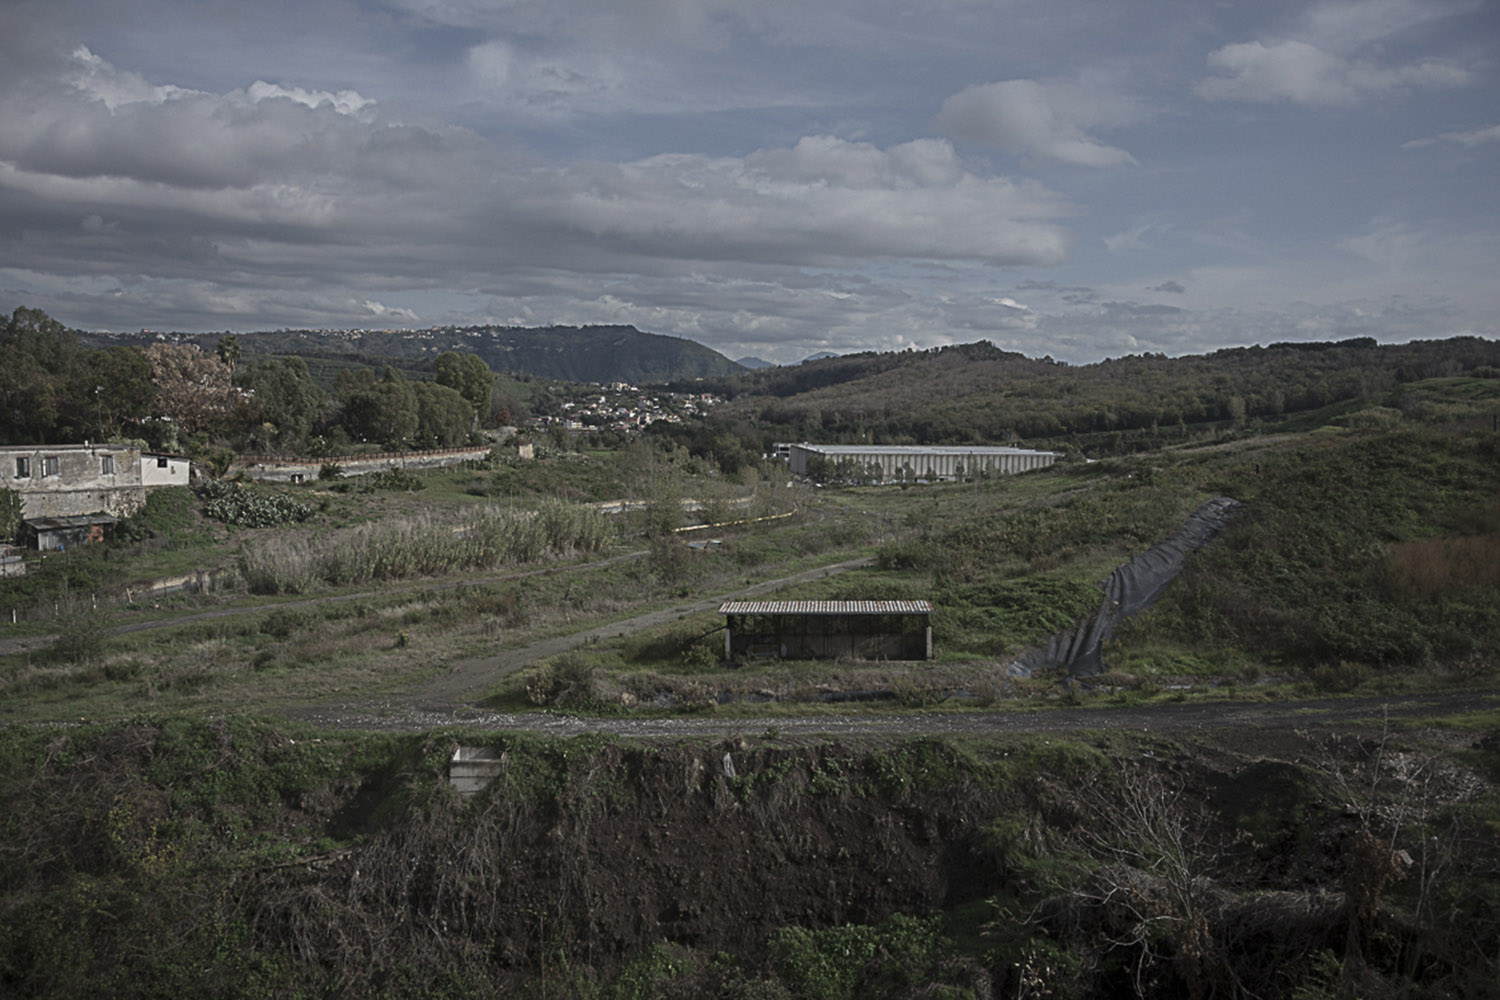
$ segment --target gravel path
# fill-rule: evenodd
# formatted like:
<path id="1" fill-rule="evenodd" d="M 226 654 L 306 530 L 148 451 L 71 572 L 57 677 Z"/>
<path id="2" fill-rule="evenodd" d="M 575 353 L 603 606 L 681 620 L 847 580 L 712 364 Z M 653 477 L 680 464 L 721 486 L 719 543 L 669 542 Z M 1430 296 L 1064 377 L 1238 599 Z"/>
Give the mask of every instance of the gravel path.
<path id="1" fill-rule="evenodd" d="M 645 719 L 615 717 L 589 718 L 544 712 L 520 714 L 489 713 L 472 707 L 418 706 L 394 702 L 319 706 L 290 713 L 298 719 L 327 727 L 392 731 L 419 731 L 459 726 L 478 731 L 517 730 L 555 736 L 601 733 L 631 738 L 734 738 L 773 730 L 782 738 L 853 736 L 898 739 L 920 736 L 988 735 L 1125 729 L 1141 731 L 1313 729 L 1381 723 L 1382 719 L 1437 717 L 1500 707 L 1500 689 L 1380 697 L 1324 698 L 1283 702 L 1191 702 L 1145 706 L 898 714 L 854 714 L 742 719 L 706 716 Z"/>

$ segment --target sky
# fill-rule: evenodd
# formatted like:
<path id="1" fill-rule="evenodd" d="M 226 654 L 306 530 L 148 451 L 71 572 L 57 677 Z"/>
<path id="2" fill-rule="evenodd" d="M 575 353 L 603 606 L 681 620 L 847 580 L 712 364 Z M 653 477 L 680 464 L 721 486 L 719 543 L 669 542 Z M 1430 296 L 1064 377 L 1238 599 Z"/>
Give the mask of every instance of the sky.
<path id="1" fill-rule="evenodd" d="M 1078 364 L 1137 353 L 1194 354 L 1232 346 L 1369 336 L 1388 343 L 1500 332 L 1500 5 L 1496 0 L 1223 0 L 0 0 L 0 310 L 32 306 L 77 329 L 202 331 L 618 324 L 694 339 L 728 355 L 790 364 L 816 352 L 921 349 L 985 339 L 1004 349 Z"/>

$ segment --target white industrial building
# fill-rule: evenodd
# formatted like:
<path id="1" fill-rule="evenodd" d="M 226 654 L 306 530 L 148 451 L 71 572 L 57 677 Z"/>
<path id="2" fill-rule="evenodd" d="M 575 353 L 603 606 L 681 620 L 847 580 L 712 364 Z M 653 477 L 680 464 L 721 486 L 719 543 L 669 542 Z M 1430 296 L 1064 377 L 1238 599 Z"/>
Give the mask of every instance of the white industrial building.
<path id="1" fill-rule="evenodd" d="M 1062 457 L 1062 453 L 1000 446 L 905 446 L 827 445 L 800 443 L 790 445 L 788 455 L 790 472 L 813 479 L 884 483 L 951 480 L 1013 474 L 1049 467 Z"/>

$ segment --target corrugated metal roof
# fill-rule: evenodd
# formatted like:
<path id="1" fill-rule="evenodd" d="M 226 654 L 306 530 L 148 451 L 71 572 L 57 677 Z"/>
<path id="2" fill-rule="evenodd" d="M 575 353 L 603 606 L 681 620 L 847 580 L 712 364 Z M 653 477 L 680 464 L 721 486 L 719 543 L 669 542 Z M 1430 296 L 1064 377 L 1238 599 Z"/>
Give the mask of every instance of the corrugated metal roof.
<path id="1" fill-rule="evenodd" d="M 24 519 L 24 524 L 37 531 L 54 531 L 101 525 L 110 525 L 118 523 L 118 518 L 108 515 L 70 515 Z"/>
<path id="2" fill-rule="evenodd" d="M 729 601 L 720 606 L 719 613 L 727 615 L 760 615 L 783 614 L 810 615 L 869 615 L 930 614 L 936 609 L 930 600 L 885 600 L 881 601 Z"/>

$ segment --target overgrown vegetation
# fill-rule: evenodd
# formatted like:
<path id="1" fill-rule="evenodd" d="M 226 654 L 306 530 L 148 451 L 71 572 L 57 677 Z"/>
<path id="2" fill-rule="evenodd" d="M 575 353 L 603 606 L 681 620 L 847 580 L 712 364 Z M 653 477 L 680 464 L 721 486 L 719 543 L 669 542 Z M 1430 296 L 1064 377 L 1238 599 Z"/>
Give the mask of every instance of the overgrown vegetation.
<path id="1" fill-rule="evenodd" d="M 300 593 L 320 584 L 346 586 L 412 579 L 535 562 L 543 558 L 599 552 L 612 537 L 612 528 L 596 509 L 551 503 L 534 512 L 495 507 L 470 508 L 461 519 L 451 521 L 422 517 L 374 523 L 325 535 L 311 541 L 290 542 L 273 538 L 247 543 L 239 558 L 240 571 L 252 592 L 265 594 Z"/>
<path id="2" fill-rule="evenodd" d="M 198 488 L 204 515 L 232 526 L 254 528 L 266 528 L 304 521 L 314 514 L 313 508 L 284 492 L 240 483 L 210 480 Z"/>
<path id="3" fill-rule="evenodd" d="M 424 489 L 427 484 L 423 478 L 404 469 L 386 469 L 333 483 L 330 487 L 333 491 L 344 493 L 352 492 L 365 493 L 381 491 L 395 491 L 414 492 Z M 328 479 L 339 478 L 337 474 L 338 466 L 331 466 L 336 475 L 324 476 L 320 469 L 320 479 Z"/>
<path id="4" fill-rule="evenodd" d="M 1494 563 L 1484 557 L 1494 544 L 1496 500 L 1500 495 L 1500 435 L 1488 431 L 1477 435 L 1420 428 L 1352 437 L 1326 437 L 1256 454 L 1253 459 L 1225 465 L 1223 487 L 1249 504 L 1220 541 L 1192 561 L 1183 580 L 1133 633 L 1135 641 L 1163 640 L 1205 649 L 1236 649 L 1261 655 L 1267 662 L 1308 668 L 1345 661 L 1376 669 L 1424 669 L 1473 660 L 1495 667 L 1500 647 L 1500 607 Z"/>
<path id="5" fill-rule="evenodd" d="M 1487 707 L 1401 734 L 1377 723 L 1180 737 L 1142 732 L 889 745 L 781 744 L 782 714 L 969 712 L 998 707 L 1488 689 L 1500 666 L 1500 387 L 1487 341 L 1385 349 L 1361 341 L 1225 352 L 1207 359 L 1126 359 L 1080 370 L 969 348 L 768 373 L 730 420 L 655 432 L 612 454 L 582 454 L 561 439 L 530 462 L 503 456 L 424 478 L 326 479 L 315 487 L 157 490 L 110 544 L 61 552 L 1 591 L 12 607 L 36 604 L 59 642 L 0 660 L 0 712 L 28 723 L 0 728 L 0 990 L 8 994 L 735 997 L 1489 997 L 1500 952 L 1500 722 Z M 415 686 L 461 662 L 601 628 L 651 609 L 667 624 L 581 645 L 501 678 L 488 707 L 618 716 L 711 713 L 732 739 L 659 748 L 469 732 L 495 754 L 501 777 L 471 803 L 455 799 L 441 783 L 455 733 L 395 737 L 317 732 L 222 715 L 223 708 L 379 698 L 396 712 Z M 682 605 L 861 554 L 873 567 L 807 580 L 767 596 L 808 599 L 932 598 L 936 662 L 722 660 L 721 617 Z M 796 489 L 757 457 L 772 436 L 963 439 L 970 408 L 983 400 L 992 440 L 1036 430 L 1069 448 L 1072 460 L 1025 477 L 909 488 Z M 1118 631 L 1087 687 L 1009 676 L 1016 654 L 1088 619 L 1109 571 L 1173 532 L 1201 501 L 1226 494 L 1247 506 L 1153 606 Z M 126 636 L 113 630 L 168 611 L 120 584 L 232 557 L 252 595 L 317 595 L 274 604 L 239 592 L 225 615 Z M 261 431 L 278 448 L 317 426 L 296 364 L 257 374 L 282 379 L 284 423 Z M 923 383 L 945 384 L 927 409 L 880 411 L 863 392 Z M 347 398 L 427 394 L 344 366 Z M 26 314 L 18 334 L 34 353 L 63 343 Z M 33 721 L 124 717 L 120 723 L 49 728 Z M 450 387 L 472 420 L 480 393 Z M 617 515 L 573 502 L 626 499 Z M 458 408 L 429 412 L 457 427 Z"/>
<path id="6" fill-rule="evenodd" d="M 479 737 L 500 771 L 489 788 L 463 801 L 443 781 L 455 734 L 396 736 L 310 732 L 231 716 L 212 720 L 142 719 L 105 727 L 7 728 L 0 739 L 0 988 L 29 997 L 202 995 L 518 996 L 637 997 L 696 996 L 856 998 L 1049 996 L 1058 998 L 1256 996 L 1271 1000 L 1348 995 L 1488 998 L 1500 968 L 1500 862 L 1494 834 L 1500 747 L 1492 712 L 1478 741 L 1453 749 L 1371 725 L 1358 735 L 1288 734 L 1240 754 L 1230 733 L 1199 739 L 1120 735 L 1075 741 L 1052 736 L 966 742 L 925 739 L 870 750 L 826 742 L 791 750 L 768 740 L 651 748 L 586 737 L 553 740 L 502 733 Z"/>

